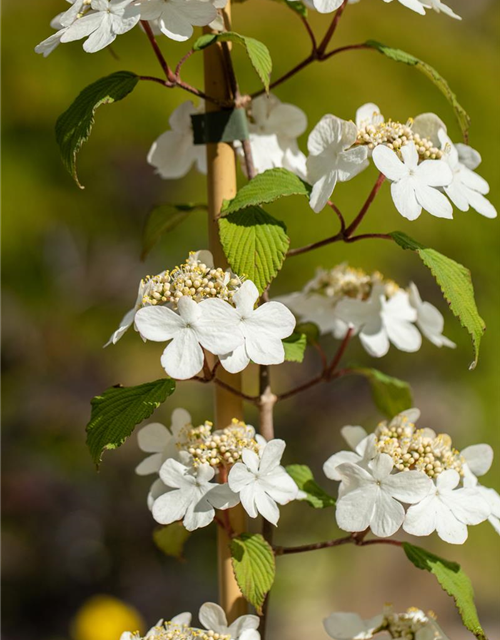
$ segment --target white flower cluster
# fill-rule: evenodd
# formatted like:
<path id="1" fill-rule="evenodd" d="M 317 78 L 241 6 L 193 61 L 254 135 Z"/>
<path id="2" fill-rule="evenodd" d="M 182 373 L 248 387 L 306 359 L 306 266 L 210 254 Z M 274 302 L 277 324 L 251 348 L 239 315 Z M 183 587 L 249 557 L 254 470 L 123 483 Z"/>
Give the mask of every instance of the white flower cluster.
<path id="1" fill-rule="evenodd" d="M 82 48 L 89 53 L 95 53 L 110 45 L 117 37 L 129 31 L 138 24 L 140 20 L 149 22 L 155 32 L 160 32 L 176 41 L 185 41 L 193 35 L 193 26 L 207 26 L 218 18 L 218 9 L 225 7 L 226 0 L 67 0 L 71 7 L 54 18 L 50 25 L 57 31 L 34 48 L 36 52 L 47 56 L 61 43 L 66 43 L 87 38 Z"/>
<path id="2" fill-rule="evenodd" d="M 451 8 L 446 5 L 440 0 L 397 0 L 404 6 L 422 15 L 425 15 L 425 9 L 432 9 L 439 13 L 442 12 L 451 17 L 457 19 L 462 19 L 458 15 L 453 12 Z M 331 13 L 340 8 L 345 0 L 303 0 L 305 5 L 316 10 L 320 13 L 326 14 Z M 354 4 L 359 2 L 359 0 L 348 0 L 348 4 Z M 394 0 L 383 0 L 388 3 Z"/>
<path id="3" fill-rule="evenodd" d="M 227 427 L 214 431 L 210 421 L 194 428 L 189 412 L 177 408 L 172 415 L 170 430 L 159 423 L 152 423 L 139 430 L 139 447 L 150 455 L 138 465 L 136 472 L 140 475 L 159 474 L 149 492 L 148 503 L 155 521 L 166 525 L 182 519 L 185 528 L 191 531 L 209 525 L 215 517 L 215 509 L 228 509 L 241 502 L 250 517 L 255 518 L 259 514 L 276 525 L 279 519 L 279 504 L 284 505 L 298 497 L 298 487 L 280 464 L 286 444 L 281 440 L 266 441 L 256 433 L 253 427 L 235 419 Z"/>
<path id="4" fill-rule="evenodd" d="M 123 318 L 118 329 L 114 332 L 107 344 L 115 344 L 133 323 L 143 339 L 159 342 L 169 342 L 162 355 L 161 363 L 168 375 L 177 379 L 189 379 L 196 375 L 204 366 L 204 349 L 220 358 L 222 366 L 228 371 L 235 373 L 242 371 L 251 361 L 265 365 L 282 364 L 285 356 L 282 340 L 292 334 L 295 326 L 295 317 L 282 303 L 274 301 L 264 303 L 256 308 L 260 295 L 254 283 L 249 280 L 244 281 L 229 269 L 225 271 L 214 267 L 212 255 L 207 251 L 192 253 L 184 265 L 141 281 L 135 306 Z"/>
<path id="5" fill-rule="evenodd" d="M 363 531 L 369 527 L 377 537 L 390 537 L 402 526 L 405 531 L 416 536 L 426 536 L 437 530 L 438 536 L 450 544 L 463 544 L 467 538 L 467 525 L 476 525 L 489 518 L 498 532 L 500 509 L 500 496 L 493 490 L 480 486 L 476 477 L 488 472 L 494 455 L 490 446 L 484 444 L 471 446 L 460 452 L 452 448 L 450 436 L 443 434 L 437 435 L 430 429 L 417 429 L 415 423 L 421 414 L 417 409 L 410 409 L 398 415 L 390 422 L 381 422 L 371 436 L 360 426 L 347 426 L 342 429 L 342 435 L 352 449 L 334 454 L 324 464 L 325 476 L 340 483 L 336 515 L 338 525 L 347 532 Z"/>
<path id="6" fill-rule="evenodd" d="M 407 290 L 400 288 L 395 282 L 386 279 L 378 272 L 367 274 L 363 270 L 352 268 L 344 263 L 329 270 L 319 269 L 315 277 L 307 283 L 302 291 L 280 298 L 284 303 L 304 321 L 316 323 L 322 333 L 331 333 L 336 339 L 342 339 L 351 326 L 366 350 L 373 357 L 383 357 L 388 351 L 391 343 L 404 352 L 416 352 L 423 342 L 419 331 L 436 346 L 455 347 L 454 343 L 442 335 L 444 323 L 443 316 L 433 305 L 422 300 L 415 284 L 411 282 Z"/>
<path id="7" fill-rule="evenodd" d="M 248 110 L 249 124 L 249 137 L 255 171 L 260 173 L 272 168 L 280 167 L 285 168 L 305 178 L 306 170 L 306 157 L 298 148 L 297 138 L 304 133 L 307 127 L 307 118 L 304 112 L 294 105 L 282 103 L 275 95 L 261 96 L 253 100 Z M 205 145 L 195 145 L 193 141 L 193 130 L 190 116 L 203 111 L 202 102 L 196 109 L 190 100 L 179 106 L 169 118 L 170 129 L 162 134 L 153 144 L 148 156 L 148 161 L 163 179 L 177 179 L 185 176 L 195 163 L 199 172 L 206 173 Z M 243 169 L 245 171 L 244 156 L 241 145 L 236 141 L 235 146 Z"/>
<path id="8" fill-rule="evenodd" d="M 392 605 L 387 605 L 384 609 L 383 613 L 370 619 L 364 619 L 356 613 L 338 612 L 331 614 L 324 622 L 325 629 L 329 636 L 335 640 L 368 640 L 381 633 L 389 633 L 391 638 L 406 640 L 448 640 L 436 621 L 434 613 L 429 611 L 426 615 L 422 610 L 413 607 L 402 613 L 394 613 Z"/>
<path id="9" fill-rule="evenodd" d="M 252 615 L 243 615 L 236 619 L 232 624 L 228 625 L 226 614 L 220 606 L 214 603 L 206 603 L 201 606 L 198 616 L 203 628 L 191 627 L 192 617 L 191 613 L 186 612 L 178 615 L 168 621 L 161 620 L 143 636 L 137 632 L 125 632 L 121 635 L 120 640 L 148 640 L 153 638 L 157 640 L 260 640 L 258 629 L 260 622 L 258 616 Z"/>
<path id="10" fill-rule="evenodd" d="M 444 123 L 434 114 L 423 114 L 403 124 L 391 121 L 385 122 L 376 104 L 368 103 L 357 110 L 356 123 L 342 120 L 332 115 L 325 115 L 311 132 L 308 140 L 307 179 L 313 186 L 310 203 L 313 210 L 319 212 L 325 207 L 337 183 L 352 179 L 368 166 L 370 155 L 379 171 L 391 181 L 391 192 L 395 206 L 401 215 L 409 220 L 416 220 L 424 209 L 436 217 L 453 218 L 453 210 L 449 200 L 461 211 L 467 211 L 471 207 L 488 218 L 497 217 L 497 211 L 485 197 L 489 190 L 489 184 L 473 171 L 481 163 L 481 157 L 476 151 L 463 144 L 454 145 L 447 135 Z"/>

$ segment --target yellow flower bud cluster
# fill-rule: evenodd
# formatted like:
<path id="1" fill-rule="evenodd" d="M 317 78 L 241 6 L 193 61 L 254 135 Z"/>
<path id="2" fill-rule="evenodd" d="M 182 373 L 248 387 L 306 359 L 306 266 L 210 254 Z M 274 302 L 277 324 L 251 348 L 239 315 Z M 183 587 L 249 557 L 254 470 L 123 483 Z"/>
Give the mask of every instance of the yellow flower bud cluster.
<path id="1" fill-rule="evenodd" d="M 185 624 L 180 624 L 172 622 L 166 622 L 155 627 L 148 632 L 147 638 L 153 637 L 157 640 L 231 640 L 230 634 L 223 634 L 210 630 L 203 630 L 191 627 Z M 135 634 L 132 640 L 145 640 L 139 634 Z"/>
<path id="2" fill-rule="evenodd" d="M 177 444 L 180 450 L 188 452 L 192 457 L 195 468 L 201 464 L 209 464 L 213 466 L 223 466 L 232 465 L 240 460 L 243 449 L 250 449 L 258 453 L 259 446 L 255 438 L 255 429 L 241 421 L 233 419 L 231 424 L 224 429 L 213 431 L 213 423 L 207 421 L 202 425 L 195 427 L 188 425 L 179 433 Z"/>
<path id="3" fill-rule="evenodd" d="M 412 131 L 412 126 L 413 122 L 411 119 L 405 124 L 390 120 L 386 122 L 381 122 L 377 124 L 367 123 L 362 123 L 358 131 L 356 144 L 361 145 L 365 145 L 372 150 L 377 146 L 383 144 L 400 154 L 400 149 L 409 143 L 414 142 L 417 151 L 421 160 L 430 159 L 441 159 L 443 155 L 442 151 L 433 145 L 432 141 Z"/>
<path id="4" fill-rule="evenodd" d="M 191 253 L 187 261 L 179 266 L 155 276 L 147 276 L 142 282 L 144 290 L 142 302 L 142 306 L 170 304 L 175 308 L 179 299 L 184 296 L 191 297 L 196 303 L 208 298 L 218 298 L 230 302 L 234 293 L 238 290 L 242 283 L 242 279 L 229 270 L 225 271 L 220 268 L 212 268 L 197 258 L 195 253 Z"/>
<path id="5" fill-rule="evenodd" d="M 413 470 L 422 471 L 432 478 L 436 477 L 445 470 L 453 469 L 463 476 L 463 460 L 459 452 L 453 448 L 451 438 L 446 434 L 437 435 L 430 429 L 419 429 L 404 415 L 399 415 L 390 422 L 384 421 L 377 426 L 375 433 L 379 452 L 388 454 L 392 457 L 396 469 L 400 471 Z"/>
<path id="6" fill-rule="evenodd" d="M 394 281 L 385 279 L 383 275 L 379 272 L 375 272 L 370 275 L 361 269 L 350 267 L 345 262 L 329 270 L 319 270 L 314 278 L 305 288 L 306 293 L 316 293 L 331 298 L 337 298 L 348 297 L 361 300 L 365 300 L 369 298 L 374 285 L 377 284 L 384 286 L 385 293 L 388 298 L 394 295 L 400 288 Z"/>
<path id="7" fill-rule="evenodd" d="M 410 608 L 404 613 L 393 613 L 392 611 L 385 614 L 384 619 L 384 629 L 390 633 L 391 638 L 395 638 L 403 640 L 415 640 L 419 631 L 427 626 L 429 622 L 429 617 L 422 611 L 416 608 Z"/>

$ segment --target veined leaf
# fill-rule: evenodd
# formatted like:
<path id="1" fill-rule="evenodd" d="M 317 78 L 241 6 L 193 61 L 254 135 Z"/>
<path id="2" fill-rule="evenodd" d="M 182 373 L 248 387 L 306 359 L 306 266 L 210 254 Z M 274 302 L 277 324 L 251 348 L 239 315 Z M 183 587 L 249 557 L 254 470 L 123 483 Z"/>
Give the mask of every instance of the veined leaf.
<path id="1" fill-rule="evenodd" d="M 218 42 L 228 41 L 239 44 L 245 48 L 252 65 L 257 73 L 267 91 L 269 91 L 270 76 L 272 69 L 272 60 L 268 48 L 262 43 L 256 39 L 233 32 L 225 32 L 216 34 L 205 34 L 196 40 L 192 48 L 196 51 L 201 50 Z"/>
<path id="2" fill-rule="evenodd" d="M 261 615 L 265 597 L 272 587 L 275 576 L 275 557 L 271 547 L 260 534 L 245 533 L 231 541 L 231 551 L 233 570 L 239 587 L 246 600 L 256 608 L 257 612 Z"/>
<path id="3" fill-rule="evenodd" d="M 474 360 L 470 366 L 471 370 L 477 366 L 481 339 L 486 327 L 484 321 L 480 316 L 475 302 L 473 286 L 470 271 L 460 264 L 436 251 L 421 244 L 401 232 L 394 232 L 390 234 L 397 243 L 404 249 L 409 249 L 416 252 L 434 276 L 454 315 L 459 319 L 462 326 L 467 329 L 472 338 L 474 347 Z"/>
<path id="4" fill-rule="evenodd" d="M 257 206 L 273 202 L 278 199 L 286 196 L 299 195 L 309 198 L 311 190 L 311 186 L 306 183 L 293 173 L 283 168 L 273 168 L 259 174 L 242 187 L 237 193 L 234 199 L 224 202 L 221 211 L 223 215 L 229 214 L 251 206 Z"/>
<path id="5" fill-rule="evenodd" d="M 109 104 L 125 98 L 135 87 L 140 78 L 135 74 L 125 71 L 119 71 L 100 79 L 87 87 L 81 92 L 69 108 L 58 118 L 55 129 L 57 142 L 60 148 L 62 159 L 64 164 L 80 188 L 84 188 L 79 181 L 76 168 L 76 159 L 79 151 L 90 135 L 94 121 L 94 115 L 97 108 L 104 104 Z"/>
<path id="6" fill-rule="evenodd" d="M 132 387 L 115 386 L 108 389 L 100 395 L 93 398 L 91 402 L 92 409 L 90 421 L 86 427 L 87 435 L 87 443 L 93 460 L 96 465 L 100 463 L 103 451 L 117 448 L 128 438 L 137 424 L 148 418 L 159 405 L 175 391 L 175 381 L 169 378 L 163 378 L 155 381 Z"/>
<path id="7" fill-rule="evenodd" d="M 232 269 L 238 276 L 245 276 L 254 282 L 260 293 L 264 291 L 282 267 L 290 241 L 286 233 L 285 225 L 258 207 L 250 207 L 244 210 L 235 212 L 219 220 L 219 232 L 223 250 Z"/>
<path id="8" fill-rule="evenodd" d="M 186 541 L 191 536 L 190 532 L 186 530 L 182 523 L 178 522 L 174 522 L 174 523 L 156 528 L 153 533 L 153 539 L 155 544 L 165 555 L 176 558 L 179 560 L 183 560 L 183 551 Z"/>
<path id="9" fill-rule="evenodd" d="M 479 620 L 474 600 L 474 595 L 472 585 L 468 577 L 457 563 L 445 560 L 421 548 L 405 542 L 403 547 L 407 557 L 417 568 L 428 571 L 434 575 L 445 592 L 449 594 L 454 600 L 463 622 L 466 628 L 473 633 L 478 640 L 487 640 Z"/>
<path id="10" fill-rule="evenodd" d="M 389 418 L 392 418 L 403 411 L 412 407 L 413 403 L 411 389 L 408 383 L 396 378 L 387 375 L 375 369 L 369 368 L 354 367 L 351 369 L 354 374 L 359 374 L 364 376 L 369 380 L 374 403 L 379 410 Z"/>
<path id="11" fill-rule="evenodd" d="M 306 493 L 305 501 L 311 506 L 317 509 L 321 509 L 333 506 L 337 503 L 334 498 L 329 495 L 317 484 L 309 467 L 305 465 L 294 464 L 286 467 L 287 472 L 295 482 L 300 490 Z"/>
<path id="12" fill-rule="evenodd" d="M 306 334 L 295 332 L 290 336 L 282 341 L 285 352 L 285 361 L 301 363 L 303 360 L 308 341 Z"/>
<path id="13" fill-rule="evenodd" d="M 171 231 L 187 218 L 192 212 L 198 209 L 206 209 L 206 205 L 200 204 L 165 204 L 152 209 L 148 216 L 143 231 L 141 260 L 145 258 L 155 244 L 157 243 L 161 236 Z"/>
<path id="14" fill-rule="evenodd" d="M 412 55 L 402 50 L 390 47 L 373 40 L 369 40 L 364 44 L 368 47 L 375 49 L 384 55 L 398 62 L 401 62 L 411 66 L 414 66 L 432 81 L 448 100 L 453 108 L 465 141 L 468 142 L 468 134 L 470 123 L 470 117 L 458 101 L 456 95 L 451 89 L 447 82 L 432 66 Z"/>

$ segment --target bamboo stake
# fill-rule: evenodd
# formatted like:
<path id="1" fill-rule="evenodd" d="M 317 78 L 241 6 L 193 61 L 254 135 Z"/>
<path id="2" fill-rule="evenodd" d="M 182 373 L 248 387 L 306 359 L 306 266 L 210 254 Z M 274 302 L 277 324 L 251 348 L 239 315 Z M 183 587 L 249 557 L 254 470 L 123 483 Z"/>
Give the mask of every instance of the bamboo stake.
<path id="1" fill-rule="evenodd" d="M 207 180 L 208 204 L 209 247 L 214 257 L 214 261 L 217 266 L 226 267 L 227 263 L 219 240 L 217 219 L 223 200 L 233 198 L 236 193 L 236 162 L 234 150 L 227 143 L 207 144 Z M 236 582 L 232 568 L 228 534 L 218 526 L 218 563 L 219 597 L 220 604 L 226 613 L 229 623 L 241 615 L 247 614 L 247 605 Z M 208 95 L 225 100 L 230 97 L 231 90 L 227 76 L 222 48 L 219 44 L 208 47 L 204 52 L 205 91 Z M 243 410 L 242 399 L 215 385 L 215 415 L 217 428 L 223 428 L 229 424 L 233 418 L 243 419 Z M 237 534 L 246 530 L 246 520 L 243 508 L 239 505 L 228 512 L 232 528 Z M 241 375 L 230 375 L 219 366 L 217 376 L 235 388 L 241 389 Z M 217 105 L 206 102 L 206 111 L 217 110 Z M 229 3 L 224 11 L 226 21 L 230 19 L 230 8 Z"/>

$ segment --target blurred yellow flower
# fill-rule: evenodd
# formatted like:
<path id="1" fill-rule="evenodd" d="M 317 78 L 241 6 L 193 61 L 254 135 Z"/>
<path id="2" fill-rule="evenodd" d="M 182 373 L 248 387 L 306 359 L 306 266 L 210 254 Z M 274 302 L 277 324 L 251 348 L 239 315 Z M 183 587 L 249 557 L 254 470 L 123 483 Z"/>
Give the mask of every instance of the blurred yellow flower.
<path id="1" fill-rule="evenodd" d="M 134 608 L 115 598 L 107 595 L 96 595 L 85 602 L 76 614 L 72 628 L 72 636 L 74 640 L 118 640 L 124 631 L 138 631 L 143 632 L 145 628 L 144 622 L 140 615 Z"/>

